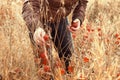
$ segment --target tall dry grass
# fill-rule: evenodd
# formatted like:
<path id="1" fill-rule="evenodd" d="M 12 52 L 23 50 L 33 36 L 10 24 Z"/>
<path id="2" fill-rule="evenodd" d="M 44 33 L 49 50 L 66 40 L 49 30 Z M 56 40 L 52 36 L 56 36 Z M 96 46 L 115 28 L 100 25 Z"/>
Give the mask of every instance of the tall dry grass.
<path id="1" fill-rule="evenodd" d="M 107 1 L 101 0 L 90 0 L 88 6 L 86 14 L 86 18 L 81 28 L 77 33 L 77 37 L 74 40 L 75 48 L 75 52 L 73 55 L 72 60 L 74 68 L 74 72 L 70 75 L 61 75 L 59 70 L 58 74 L 59 76 L 55 79 L 58 80 L 62 80 L 61 76 L 63 76 L 63 80 L 76 80 L 76 77 L 80 79 L 81 80 L 120 80 L 120 1 L 118 0 L 105 0 Z M 38 73 L 35 66 L 33 53 L 28 35 L 28 31 L 24 21 L 23 20 L 21 15 L 21 11 L 23 2 L 20 0 L 4 0 L 0 2 L 0 75 L 2 76 L 3 80 L 38 80 L 38 76 L 37 75 Z"/>

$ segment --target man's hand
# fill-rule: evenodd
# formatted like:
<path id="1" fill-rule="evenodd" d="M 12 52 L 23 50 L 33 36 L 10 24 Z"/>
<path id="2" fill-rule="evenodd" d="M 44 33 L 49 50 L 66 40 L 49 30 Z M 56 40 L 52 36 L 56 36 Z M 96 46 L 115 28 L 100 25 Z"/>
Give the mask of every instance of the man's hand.
<path id="1" fill-rule="evenodd" d="M 35 41 L 37 45 L 41 45 L 45 43 L 44 37 L 45 35 L 45 31 L 41 28 L 39 26 L 38 30 L 37 28 L 33 36 L 34 40 Z"/>
<path id="2" fill-rule="evenodd" d="M 67 28 L 73 33 L 75 33 L 78 29 L 79 31 L 80 25 L 80 20 L 79 19 L 75 19 L 71 24 L 71 26 Z"/>

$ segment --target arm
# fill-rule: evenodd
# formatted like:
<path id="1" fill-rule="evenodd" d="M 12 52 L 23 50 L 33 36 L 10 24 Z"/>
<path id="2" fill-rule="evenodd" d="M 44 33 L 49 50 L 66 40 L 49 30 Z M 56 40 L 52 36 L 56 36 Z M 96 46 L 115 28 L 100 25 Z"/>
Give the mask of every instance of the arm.
<path id="1" fill-rule="evenodd" d="M 23 6 L 23 8 L 22 12 L 23 18 L 25 21 L 28 28 L 30 32 L 29 35 L 30 39 L 33 44 L 37 43 L 37 45 L 38 45 L 44 42 L 43 36 L 45 35 L 45 31 L 41 28 L 42 24 L 40 20 L 40 0 L 26 0 Z"/>
<path id="2" fill-rule="evenodd" d="M 74 21 L 75 19 L 79 19 L 80 21 L 80 23 L 81 25 L 84 20 L 85 14 L 87 3 L 89 1 L 85 0 L 79 0 L 78 4 L 75 9 L 74 8 L 72 20 Z"/>
<path id="3" fill-rule="evenodd" d="M 86 0 L 79 0 L 79 1 L 73 12 L 72 20 L 71 27 L 70 25 L 69 30 L 73 33 L 75 33 L 78 29 L 79 31 L 80 26 L 84 20 L 85 14 L 85 12 L 87 4 L 88 1 Z"/>
<path id="4" fill-rule="evenodd" d="M 40 7 L 40 3 L 39 0 L 25 0 L 25 3 L 24 1 L 22 12 L 23 18 L 25 21 L 28 28 L 30 32 L 30 33 L 34 34 L 34 33 L 36 29 L 40 23 L 39 21 L 40 17 L 39 11 Z"/>

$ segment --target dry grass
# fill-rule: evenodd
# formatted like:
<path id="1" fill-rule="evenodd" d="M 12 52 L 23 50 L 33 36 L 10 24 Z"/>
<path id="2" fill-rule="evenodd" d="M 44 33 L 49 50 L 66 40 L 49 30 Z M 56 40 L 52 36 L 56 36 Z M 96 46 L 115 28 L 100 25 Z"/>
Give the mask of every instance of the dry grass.
<path id="1" fill-rule="evenodd" d="M 108 0 L 109 2 L 102 0 L 100 3 L 100 0 L 95 2 L 93 1 L 95 0 L 91 0 L 87 9 L 85 22 L 84 23 L 80 30 L 77 34 L 79 34 L 74 40 L 76 53 L 74 53 L 72 58 L 74 67 L 74 71 L 69 79 L 68 79 L 68 75 L 63 75 L 64 79 L 63 80 L 76 80 L 76 76 L 78 79 L 78 77 L 82 80 L 120 80 L 120 1 L 118 0 Z M 0 74 L 3 78 L 3 80 L 38 80 L 37 73 L 34 61 L 34 58 L 28 35 L 28 31 L 22 18 L 21 13 L 22 5 L 22 1 L 20 0 L 4 0 L 0 2 Z M 61 78 L 61 72 L 57 72 L 59 76 L 55 79 L 58 80 L 62 80 Z"/>

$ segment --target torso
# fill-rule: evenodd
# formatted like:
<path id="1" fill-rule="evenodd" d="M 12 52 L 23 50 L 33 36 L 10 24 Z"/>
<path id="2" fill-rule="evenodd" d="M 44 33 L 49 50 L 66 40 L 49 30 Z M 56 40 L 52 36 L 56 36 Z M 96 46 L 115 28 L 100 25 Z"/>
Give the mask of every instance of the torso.
<path id="1" fill-rule="evenodd" d="M 54 14 L 55 16 L 56 13 L 61 7 L 64 8 L 66 17 L 71 11 L 74 7 L 75 5 L 78 1 L 79 0 L 48 0 L 49 5 L 51 9 L 53 15 Z"/>
<path id="2" fill-rule="evenodd" d="M 69 7 L 76 3 L 77 2 L 79 1 L 77 0 L 48 0 L 49 4 L 51 7 L 55 7 L 58 8 L 62 6 Z"/>

